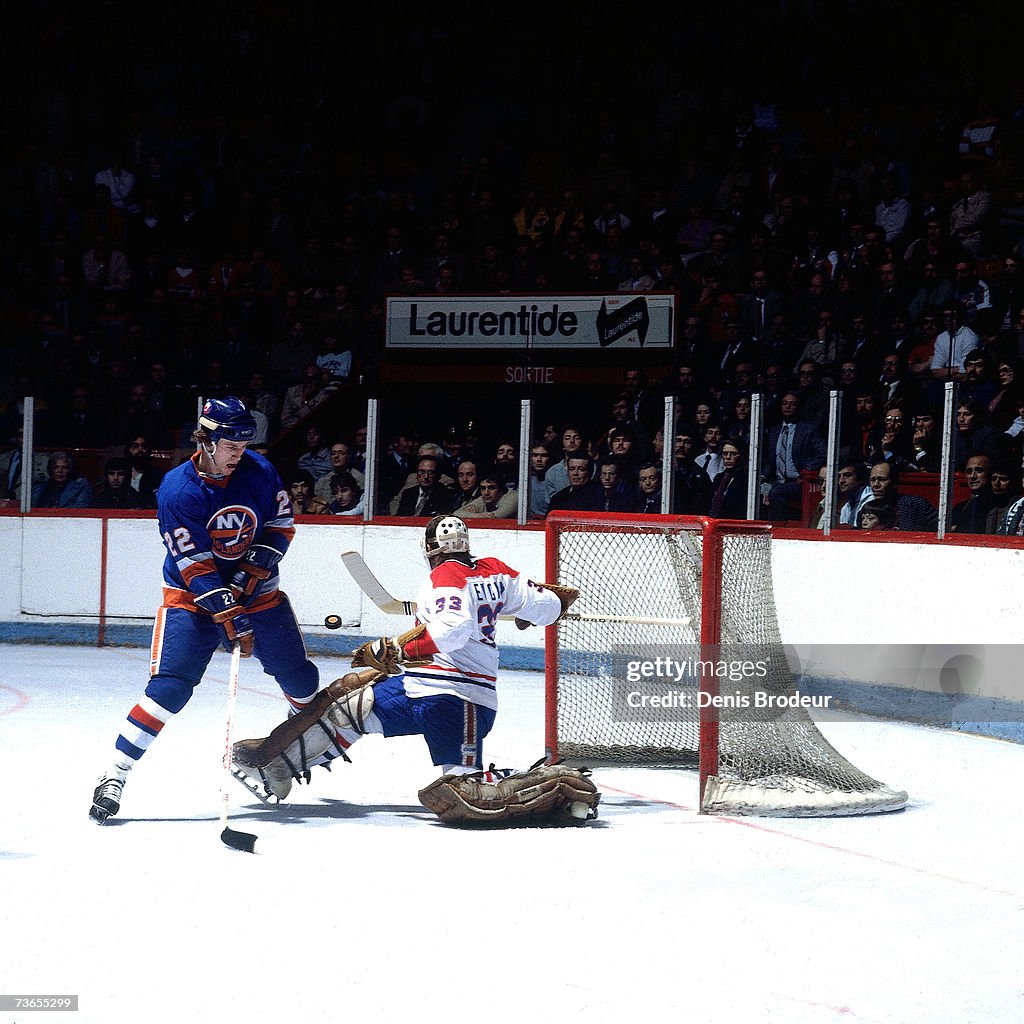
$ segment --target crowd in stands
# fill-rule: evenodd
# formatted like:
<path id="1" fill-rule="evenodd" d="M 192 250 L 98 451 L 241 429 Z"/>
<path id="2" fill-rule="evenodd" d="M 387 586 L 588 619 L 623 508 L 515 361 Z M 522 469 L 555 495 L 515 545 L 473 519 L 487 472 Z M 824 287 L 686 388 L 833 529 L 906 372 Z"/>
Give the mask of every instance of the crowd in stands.
<path id="1" fill-rule="evenodd" d="M 518 481 L 517 423 L 489 422 L 437 436 L 432 427 L 392 433 L 380 470 L 379 514 L 514 517 L 522 485 L 534 519 L 553 509 L 660 511 L 664 444 L 675 455 L 674 510 L 745 517 L 752 394 L 763 395 L 766 420 L 760 517 L 792 521 L 803 474 L 823 467 L 830 389 L 843 390 L 840 523 L 853 527 L 912 529 L 930 517 L 899 494 L 899 478 L 939 467 L 944 382 L 958 382 L 955 464 L 972 492 L 952 523 L 959 532 L 1019 531 L 1024 403 L 1024 88 L 1014 81 L 991 15 L 910 4 L 884 8 L 895 56 L 878 54 L 879 26 L 854 2 L 841 10 L 723 4 L 716 15 L 655 3 L 645 15 L 601 8 L 581 17 L 549 9 L 543 41 L 498 27 L 444 25 L 434 13 L 396 20 L 313 4 L 185 4 L 196 32 L 150 25 L 142 9 L 103 19 L 75 4 L 52 2 L 18 14 L 23 50 L 11 67 L 2 202 L 6 238 L 0 378 L 0 498 L 18 499 L 24 473 L 16 454 L 25 396 L 35 398 L 34 503 L 42 507 L 154 508 L 153 451 L 187 454 L 197 399 L 237 394 L 258 414 L 257 447 L 271 455 L 302 513 L 363 515 L 366 429 L 347 396 L 374 394 L 383 351 L 385 295 L 673 291 L 679 312 L 671 367 L 623 366 L 621 386 L 567 391 L 530 448 L 530 481 Z M 75 450 L 103 450 L 102 474 L 87 480 L 75 471 Z M 591 18 L 618 32 L 614 63 L 593 37 Z M 462 389 L 431 385 L 430 405 L 456 408 Z M 679 416 L 671 439 L 662 437 L 663 398 L 674 394 Z M 280 456 L 282 437 L 305 438 L 301 456 Z M 39 82 L 31 96 L 12 103 L 25 81 Z M 988 59 L 966 61 L 972 39 Z"/>

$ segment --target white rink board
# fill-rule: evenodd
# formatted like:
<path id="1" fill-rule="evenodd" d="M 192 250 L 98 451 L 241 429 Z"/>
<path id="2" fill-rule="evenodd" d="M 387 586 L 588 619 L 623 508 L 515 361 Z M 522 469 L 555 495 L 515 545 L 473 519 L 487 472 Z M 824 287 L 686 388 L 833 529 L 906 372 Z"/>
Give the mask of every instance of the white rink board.
<path id="1" fill-rule="evenodd" d="M 962 643 L 1016 644 L 1024 642 L 1024 549 L 902 543 L 892 544 L 814 541 L 774 538 L 773 543 L 773 578 L 781 633 L 786 643 L 895 644 L 913 642 L 937 644 Z"/>
<path id="2" fill-rule="evenodd" d="M 39 616 L 81 616 L 98 614 L 101 559 L 102 519 L 31 516 L 23 520 L 23 547 L 24 571 L 21 577 L 21 610 L 27 614 Z"/>
<path id="3" fill-rule="evenodd" d="M 790 645 L 960 645 L 993 667 L 1005 665 L 1005 654 L 1024 640 L 1024 592 L 1019 584 L 1024 568 L 1024 550 L 950 545 L 834 543 L 775 537 L 773 541 L 773 577 L 781 636 Z M 426 574 L 419 526 L 300 523 L 292 549 L 282 564 L 282 584 L 304 629 L 322 632 L 325 615 L 339 614 L 348 632 L 365 635 L 393 633 L 403 620 L 379 612 L 352 583 L 339 558 L 342 550 L 358 550 L 372 570 L 396 598 L 413 599 Z M 96 617 L 100 608 L 100 518 L 0 516 L 0 622 L 27 622 Z M 109 518 L 106 611 L 108 618 L 150 623 L 159 603 L 163 549 L 154 518 Z M 473 549 L 500 557 L 535 578 L 545 578 L 543 530 L 492 529 L 472 524 Z M 510 622 L 501 622 L 498 637 L 501 644 L 539 651 L 543 645 L 542 630 L 517 631 Z M 1012 679 L 983 679 L 975 693 L 1017 700 L 1015 672 Z M 849 665 L 841 662 L 824 673 L 838 679 L 853 674 Z M 908 685 L 904 679 L 867 675 L 859 680 Z M 858 660 L 857 672 L 874 671 L 869 660 Z"/>

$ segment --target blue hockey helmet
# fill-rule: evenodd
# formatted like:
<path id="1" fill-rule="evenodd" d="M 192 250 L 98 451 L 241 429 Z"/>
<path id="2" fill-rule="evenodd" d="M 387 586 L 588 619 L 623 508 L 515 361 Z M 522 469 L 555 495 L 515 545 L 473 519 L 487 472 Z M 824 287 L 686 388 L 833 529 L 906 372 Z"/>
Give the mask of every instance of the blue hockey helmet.
<path id="1" fill-rule="evenodd" d="M 208 433 L 210 441 L 215 443 L 225 440 L 241 443 L 251 442 L 256 437 L 257 427 L 255 420 L 239 398 L 232 396 L 228 396 L 222 399 L 213 398 L 205 401 L 199 420 L 199 426 Z"/>

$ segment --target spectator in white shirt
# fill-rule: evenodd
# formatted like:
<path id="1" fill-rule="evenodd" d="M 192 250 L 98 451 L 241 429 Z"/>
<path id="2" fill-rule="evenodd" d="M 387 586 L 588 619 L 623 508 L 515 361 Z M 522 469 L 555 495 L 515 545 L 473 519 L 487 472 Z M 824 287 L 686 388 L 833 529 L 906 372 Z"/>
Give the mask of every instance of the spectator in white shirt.
<path id="1" fill-rule="evenodd" d="M 978 345 L 978 335 L 963 323 L 963 310 L 957 303 L 950 303 L 943 308 L 942 315 L 944 329 L 936 338 L 934 350 L 930 366 L 932 377 L 941 380 L 962 379 L 964 375 L 964 356 Z"/>
<path id="2" fill-rule="evenodd" d="M 720 452 L 722 441 L 722 430 L 718 424 L 712 422 L 706 426 L 704 432 L 705 450 L 695 458 L 696 464 L 708 474 L 709 478 L 713 481 L 718 474 L 724 471 L 725 465 Z"/>

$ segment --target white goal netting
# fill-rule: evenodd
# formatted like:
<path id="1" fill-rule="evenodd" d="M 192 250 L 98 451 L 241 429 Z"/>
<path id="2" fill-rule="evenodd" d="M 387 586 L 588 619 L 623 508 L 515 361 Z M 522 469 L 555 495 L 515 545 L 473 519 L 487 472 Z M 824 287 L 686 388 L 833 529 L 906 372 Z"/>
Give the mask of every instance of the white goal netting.
<path id="1" fill-rule="evenodd" d="M 772 585 L 770 529 L 766 527 L 729 527 L 689 520 L 564 519 L 558 515 L 547 525 L 559 582 L 579 588 L 581 596 L 558 628 L 557 655 L 548 666 L 548 737 L 558 756 L 572 762 L 697 766 L 703 741 L 703 810 L 736 813 L 795 815 L 854 814 L 898 809 L 906 804 L 907 794 L 890 789 L 853 766 L 822 735 L 804 707 L 792 706 L 796 691 L 778 629 Z M 707 680 L 710 661 L 716 665 L 717 701 Z"/>

